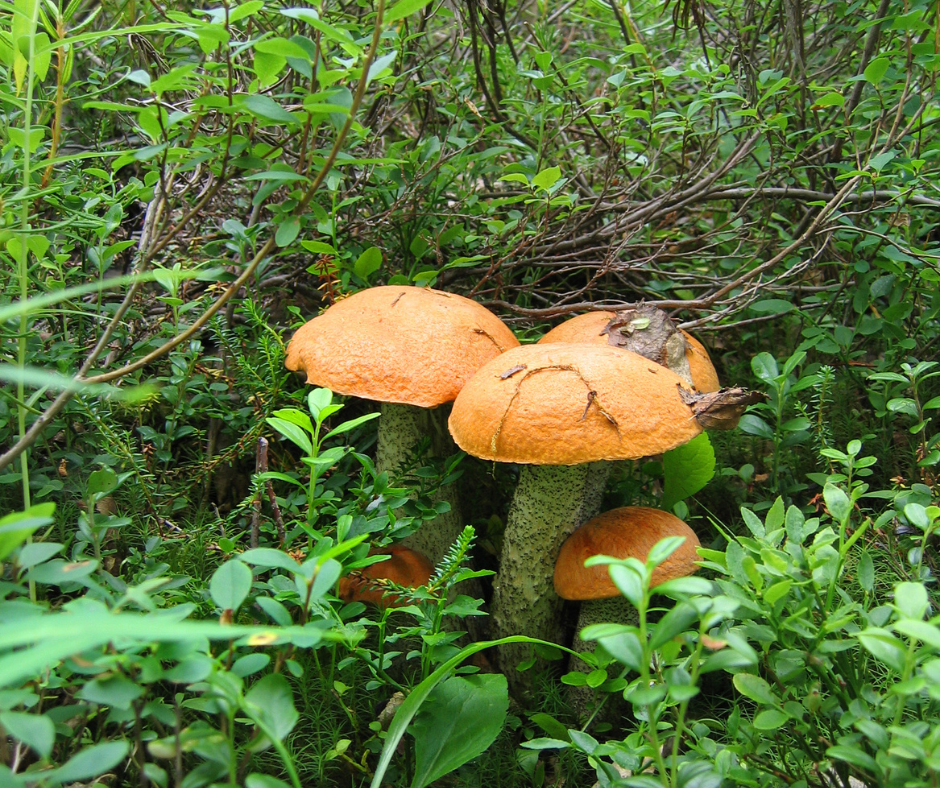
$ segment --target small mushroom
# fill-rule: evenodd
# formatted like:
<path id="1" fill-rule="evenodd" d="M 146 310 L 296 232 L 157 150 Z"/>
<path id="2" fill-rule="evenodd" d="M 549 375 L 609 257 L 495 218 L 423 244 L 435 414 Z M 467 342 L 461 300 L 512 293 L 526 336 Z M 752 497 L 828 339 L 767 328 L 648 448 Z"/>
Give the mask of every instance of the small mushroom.
<path id="1" fill-rule="evenodd" d="M 585 561 L 598 554 L 621 559 L 632 557 L 644 562 L 653 546 L 665 537 L 680 536 L 686 539 L 652 574 L 649 586 L 654 587 L 674 578 L 691 575 L 695 572 L 699 539 L 689 526 L 679 518 L 665 511 L 647 507 L 622 507 L 602 514 L 590 520 L 572 534 L 562 547 L 555 565 L 553 582 L 555 591 L 562 599 L 582 602 L 572 649 L 579 652 L 594 651 L 594 645 L 581 639 L 580 632 L 589 625 L 606 622 L 637 624 L 637 611 L 629 601 L 623 597 L 611 579 L 606 565 L 584 566 Z M 590 698 L 584 688 L 573 688 L 572 699 L 575 707 L 583 711 Z M 590 667 L 580 659 L 571 659 L 571 669 L 590 671 Z"/>
<path id="2" fill-rule="evenodd" d="M 540 344 L 564 342 L 607 344 L 621 346 L 619 338 L 629 326 L 630 321 L 618 321 L 618 313 L 611 311 L 599 311 L 579 315 L 564 322 L 549 331 L 539 340 Z M 707 393 L 719 390 L 720 384 L 716 371 L 704 346 L 691 335 L 680 329 L 679 332 L 685 341 L 685 360 L 689 367 L 692 384 L 699 393 Z M 646 308 L 664 314 L 659 310 L 648 306 Z M 655 359 L 659 364 L 661 359 Z"/>
<path id="3" fill-rule="evenodd" d="M 425 288 L 405 286 L 384 286 L 364 290 L 339 301 L 300 328 L 290 341 L 286 362 L 288 369 L 306 372 L 308 383 L 329 388 L 335 392 L 381 402 L 376 463 L 377 471 L 392 471 L 403 463 L 425 435 L 432 437 L 431 455 L 445 458 L 455 450 L 445 428 L 446 414 L 437 407 L 452 401 L 481 365 L 520 343 L 508 328 L 482 305 L 461 296 Z M 424 526 L 404 542 L 438 563 L 464 526 L 453 484 L 440 489 L 440 499 L 450 503 L 450 512 L 436 517 L 433 528 Z"/>
<path id="4" fill-rule="evenodd" d="M 700 543 L 694 531 L 682 520 L 668 512 L 650 507 L 621 507 L 596 516 L 573 533 L 562 546 L 555 565 L 553 581 L 555 591 L 561 599 L 584 602 L 578 624 L 578 632 L 591 623 L 622 620 L 627 610 L 635 615 L 635 609 L 621 594 L 611 579 L 606 565 L 584 566 L 585 560 L 596 555 L 605 555 L 620 559 L 632 557 L 644 562 L 655 544 L 666 537 L 681 536 L 685 538 L 683 544 L 655 569 L 649 585 L 654 587 L 674 578 L 691 575 L 696 571 L 697 549 Z M 576 644 L 585 645 L 576 638 Z"/>
<path id="5" fill-rule="evenodd" d="M 381 608 L 399 607 L 410 604 L 397 595 L 389 592 L 381 581 L 387 581 L 401 587 L 414 588 L 428 584 L 433 572 L 433 565 L 423 554 L 400 545 L 396 545 L 386 550 L 373 551 L 369 555 L 389 555 L 389 559 L 370 565 L 339 579 L 339 597 L 346 602 L 358 601 L 375 604 Z"/>
<path id="6" fill-rule="evenodd" d="M 702 429 L 678 393 L 679 376 L 634 353 L 617 348 L 588 344 L 549 344 L 518 347 L 483 366 L 458 395 L 448 425 L 457 444 L 469 454 L 487 460 L 524 464 L 508 515 L 492 606 L 492 634 L 496 637 L 519 634 L 557 641 L 559 600 L 551 586 L 555 560 L 563 542 L 578 527 L 598 511 L 609 471 L 608 461 L 640 458 L 661 453 L 693 439 Z M 514 668 L 529 649 L 511 644 L 499 652 L 500 668 L 508 675 L 515 690 L 525 691 L 527 682 Z"/>

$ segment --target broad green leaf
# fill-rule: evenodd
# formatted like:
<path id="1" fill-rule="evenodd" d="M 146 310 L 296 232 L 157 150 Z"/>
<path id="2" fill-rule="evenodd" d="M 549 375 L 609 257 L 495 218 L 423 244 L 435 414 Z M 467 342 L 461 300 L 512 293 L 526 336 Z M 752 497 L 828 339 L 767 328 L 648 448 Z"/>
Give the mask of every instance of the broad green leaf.
<path id="1" fill-rule="evenodd" d="M 298 237 L 301 228 L 299 217 L 291 216 L 286 219 L 279 224 L 275 235 L 275 240 L 278 247 L 283 248 L 289 246 Z"/>
<path id="2" fill-rule="evenodd" d="M 43 758 L 48 757 L 51 753 L 55 738 L 55 726 L 50 718 L 38 713 L 25 713 L 8 711 L 0 714 L 0 723 L 6 732 L 28 746 Z"/>
<path id="3" fill-rule="evenodd" d="M 252 717 L 262 720 L 267 730 L 279 741 L 284 739 L 293 729 L 300 717 L 295 707 L 292 691 L 286 678 L 281 674 L 272 674 L 267 675 L 251 687 L 245 697 L 245 709 Z M 259 752 L 271 744 L 265 737 L 252 745 L 251 752 Z"/>
<path id="4" fill-rule="evenodd" d="M 257 117 L 272 121 L 279 123 L 297 124 L 298 120 L 292 114 L 288 112 L 270 97 L 263 94 L 253 94 L 244 99 L 244 106 L 246 110 Z"/>
<path id="5" fill-rule="evenodd" d="M 381 788 L 388 768 L 402 738 L 412 720 L 432 691 L 439 683 L 447 679 L 464 660 L 480 651 L 497 646 L 512 643 L 543 643 L 550 646 L 555 645 L 523 636 L 510 636 L 499 640 L 478 642 L 466 647 L 436 669 L 433 673 L 414 688 L 399 708 L 389 728 L 382 751 L 369 788 Z"/>
<path id="6" fill-rule="evenodd" d="M 537 189 L 548 190 L 558 181 L 561 176 L 561 171 L 559 167 L 550 167 L 541 171 L 532 178 L 531 185 Z"/>
<path id="7" fill-rule="evenodd" d="M 864 71 L 864 78 L 871 84 L 876 85 L 882 80 L 889 66 L 889 59 L 882 57 L 871 61 Z"/>
<path id="8" fill-rule="evenodd" d="M 429 4 L 430 0 L 400 0 L 388 10 L 384 16 L 383 23 L 387 25 L 393 22 L 411 15 L 422 9 Z"/>
<path id="9" fill-rule="evenodd" d="M 733 676 L 733 683 L 736 689 L 744 696 L 758 703 L 769 705 L 777 705 L 778 701 L 771 688 L 768 682 L 758 676 L 747 673 L 739 673 Z"/>
<path id="10" fill-rule="evenodd" d="M 895 597 L 894 602 L 899 612 L 907 618 L 919 620 L 923 618 L 927 610 L 929 602 L 926 589 L 921 583 L 907 582 L 901 582 L 895 588 L 894 593 Z"/>
<path id="11" fill-rule="evenodd" d="M 415 737 L 415 770 L 412 788 L 423 788 L 479 755 L 491 745 L 502 729 L 508 708 L 508 690 L 505 676 L 498 674 L 479 674 L 466 677 L 456 676 L 438 684 L 430 694 L 408 730 Z"/>
<path id="12" fill-rule="evenodd" d="M 81 751 L 74 756 L 62 767 L 48 775 L 60 783 L 68 783 L 88 779 L 102 774 L 108 771 L 118 764 L 127 754 L 129 747 L 128 743 L 124 741 L 113 741 L 91 746 Z"/>
<path id="13" fill-rule="evenodd" d="M 839 487 L 828 482 L 824 487 L 823 493 L 823 497 L 829 512 L 835 522 L 841 524 L 847 521 L 852 511 L 852 505 L 850 500 L 844 491 Z"/>
<path id="14" fill-rule="evenodd" d="M 776 730 L 785 724 L 790 718 L 783 712 L 776 709 L 768 709 L 758 714 L 753 723 L 756 729 L 765 731 Z"/>
<path id="15" fill-rule="evenodd" d="M 925 621 L 912 619 L 902 619 L 894 625 L 895 630 L 909 636 L 917 639 L 928 645 L 934 649 L 940 650 L 940 628 Z"/>
<path id="16" fill-rule="evenodd" d="M 110 468 L 105 467 L 90 474 L 86 487 L 86 491 L 89 496 L 103 496 L 113 491 L 119 485 L 117 474 Z"/>
<path id="17" fill-rule="evenodd" d="M 670 512 L 675 504 L 695 494 L 707 485 L 714 475 L 716 463 L 714 450 L 707 434 L 703 433 L 684 444 L 663 454 L 664 484 L 664 492 L 660 507 Z"/>
<path id="18" fill-rule="evenodd" d="M 357 276 L 363 279 L 367 279 L 370 275 L 378 270 L 382 266 L 383 260 L 383 256 L 381 250 L 377 247 L 370 247 L 362 252 L 354 264 L 353 269 Z"/>
<path id="19" fill-rule="evenodd" d="M 43 503 L 31 507 L 25 511 L 12 513 L 0 518 L 0 561 L 4 560 L 38 528 L 51 524 L 55 507 L 55 503 Z"/>
<path id="20" fill-rule="evenodd" d="M 757 378 L 766 383 L 770 383 L 778 376 L 779 372 L 777 362 L 771 354 L 766 352 L 761 352 L 752 358 L 751 363 L 751 367 L 753 372 Z"/>
<path id="21" fill-rule="evenodd" d="M 761 314 L 781 314 L 791 311 L 796 308 L 791 302 L 781 299 L 764 299 L 751 304 L 748 308 L 750 311 Z"/>
<path id="22" fill-rule="evenodd" d="M 691 627 L 698 620 L 699 616 L 695 607 L 686 602 L 680 602 L 661 618 L 654 627 L 650 639 L 650 648 L 658 649 Z"/>
<path id="23" fill-rule="evenodd" d="M 282 551 L 270 548 L 253 548 L 239 555 L 239 560 L 248 564 L 270 568 L 282 568 L 295 573 L 299 570 L 300 566 L 296 560 L 286 553 Z"/>
<path id="24" fill-rule="evenodd" d="M 263 0 L 249 0 L 248 2 L 242 3 L 229 10 L 228 21 L 233 23 L 253 15 L 262 9 L 265 6 Z"/>
<path id="25" fill-rule="evenodd" d="M 875 627 L 870 627 L 856 636 L 865 648 L 875 657 L 897 673 L 903 674 L 906 660 L 906 649 L 904 644 L 896 637 L 884 629 Z"/>
<path id="26" fill-rule="evenodd" d="M 239 560 L 231 560 L 217 568 L 210 581 L 209 588 L 212 599 L 222 610 L 237 610 L 247 597 L 251 589 L 252 581 L 252 571 L 247 565 Z"/>
<path id="27" fill-rule="evenodd" d="M 106 678 L 94 679 L 86 683 L 78 693 L 78 697 L 91 702 L 115 708 L 126 710 L 130 708 L 132 702 L 142 696 L 144 692 L 144 688 L 120 674 L 114 674 Z"/>

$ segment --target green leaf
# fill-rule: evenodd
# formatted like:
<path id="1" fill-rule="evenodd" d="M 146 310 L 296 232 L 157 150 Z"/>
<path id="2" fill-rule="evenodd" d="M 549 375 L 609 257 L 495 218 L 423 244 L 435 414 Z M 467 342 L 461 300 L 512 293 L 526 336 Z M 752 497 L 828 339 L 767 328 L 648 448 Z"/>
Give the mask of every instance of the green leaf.
<path id="1" fill-rule="evenodd" d="M 293 729 L 299 718 L 299 714 L 296 710 L 290 685 L 282 674 L 269 674 L 253 685 L 245 697 L 244 706 L 247 713 L 254 719 L 260 719 L 268 731 L 279 741 L 284 739 Z M 251 748 L 252 752 L 258 752 L 270 745 L 270 741 L 265 738 L 254 742 Z"/>
<path id="2" fill-rule="evenodd" d="M 52 517 L 55 507 L 55 503 L 43 503 L 31 507 L 25 511 L 12 513 L 0 518 L 0 561 L 4 560 L 37 529 L 52 523 Z"/>
<path id="3" fill-rule="evenodd" d="M 769 440 L 773 440 L 774 436 L 774 431 L 765 420 L 753 413 L 746 413 L 741 418 L 738 424 L 738 428 L 744 433 L 754 435 Z"/>
<path id="4" fill-rule="evenodd" d="M 815 100 L 812 106 L 813 109 L 836 106 L 836 107 L 840 107 L 844 105 L 844 98 L 841 93 L 831 92 Z"/>
<path id="5" fill-rule="evenodd" d="M 776 730 L 786 723 L 789 719 L 788 715 L 781 711 L 776 709 L 769 709 L 759 713 L 754 720 L 753 724 L 756 729 L 765 731 Z"/>
<path id="6" fill-rule="evenodd" d="M 253 548 L 239 555 L 239 560 L 248 564 L 270 568 L 282 568 L 295 573 L 299 571 L 301 565 L 286 553 L 272 548 Z"/>
<path id="7" fill-rule="evenodd" d="M 43 758 L 47 758 L 51 753 L 55 738 L 55 725 L 49 717 L 36 713 L 25 713 L 8 711 L 0 714 L 0 723 L 5 731 L 32 749 Z"/>
<path id="8" fill-rule="evenodd" d="M 894 625 L 895 630 L 909 636 L 917 639 L 928 645 L 934 649 L 940 650 L 940 628 L 925 621 L 912 619 L 902 619 Z"/>
<path id="9" fill-rule="evenodd" d="M 263 0 L 250 0 L 236 6 L 229 11 L 228 18 L 229 23 L 233 23 L 256 13 L 261 10 L 264 6 Z"/>
<path id="10" fill-rule="evenodd" d="M 531 721 L 537 725 L 550 736 L 553 738 L 563 740 L 569 740 L 568 729 L 559 721 L 547 713 L 540 712 L 530 715 Z"/>
<path id="11" fill-rule="evenodd" d="M 237 610 L 247 597 L 251 589 L 252 581 L 252 571 L 246 564 L 238 560 L 231 560 L 220 566 L 211 577 L 209 588 L 211 597 L 217 606 L 223 610 Z"/>
<path id="12" fill-rule="evenodd" d="M 390 763 L 406 730 L 420 708 L 437 685 L 448 677 L 467 658 L 480 651 L 497 646 L 512 643 L 543 643 L 545 642 L 523 636 L 512 636 L 493 641 L 482 641 L 466 647 L 437 668 L 434 672 L 414 688 L 399 708 L 388 730 L 383 748 L 369 788 L 381 788 Z"/>
<path id="13" fill-rule="evenodd" d="M 695 607 L 688 603 L 682 602 L 673 607 L 654 627 L 650 640 L 650 648 L 658 649 L 688 629 L 698 620 L 699 616 Z"/>
<path id="14" fill-rule="evenodd" d="M 548 190 L 558 181 L 561 176 L 561 171 L 559 167 L 551 167 L 543 170 L 532 178 L 531 185 L 537 189 Z"/>
<path id="15" fill-rule="evenodd" d="M 826 751 L 826 755 L 834 759 L 839 760 L 877 775 L 882 773 L 875 759 L 858 748 L 844 745 L 836 745 L 829 747 Z"/>
<path id="16" fill-rule="evenodd" d="M 777 362 L 771 354 L 766 352 L 761 352 L 752 358 L 751 364 L 752 370 L 757 378 L 766 383 L 772 382 L 779 374 Z"/>
<path id="17" fill-rule="evenodd" d="M 383 262 L 383 256 L 381 250 L 377 247 L 370 247 L 361 253 L 353 267 L 354 272 L 362 279 L 366 279 L 380 268 Z"/>
<path id="18" fill-rule="evenodd" d="M 823 496 L 827 509 L 835 522 L 841 524 L 847 521 L 852 511 L 852 505 L 850 500 L 844 491 L 839 487 L 828 482 L 824 487 Z"/>
<path id="19" fill-rule="evenodd" d="M 107 772 L 115 766 L 126 756 L 129 749 L 128 743 L 124 741 L 113 741 L 89 747 L 81 751 L 71 758 L 65 765 L 51 773 L 45 773 L 44 777 L 50 777 L 61 783 L 68 783 L 92 778 Z"/>
<path id="20" fill-rule="evenodd" d="M 703 433 L 686 443 L 663 454 L 664 482 L 664 493 L 661 503 L 663 509 L 670 511 L 676 503 L 693 495 L 706 486 L 713 477 L 716 465 L 715 453 L 707 434 Z"/>
<path id="21" fill-rule="evenodd" d="M 126 710 L 130 708 L 132 702 L 142 696 L 145 689 L 119 673 L 108 677 L 100 679 L 95 679 L 85 684 L 79 692 L 78 697 L 91 702 L 119 709 Z"/>
<path id="22" fill-rule="evenodd" d="M 776 705 L 778 701 L 771 688 L 770 684 L 762 678 L 748 673 L 739 673 L 733 676 L 733 683 L 736 689 L 744 696 L 756 702 L 768 705 Z"/>
<path id="23" fill-rule="evenodd" d="M 258 773 L 253 773 L 248 775 L 245 781 L 246 788 L 291 788 L 288 784 L 281 780 L 270 776 Z"/>
<path id="24" fill-rule="evenodd" d="M 889 65 L 889 59 L 881 57 L 871 61 L 864 71 L 864 79 L 875 86 L 881 81 L 885 74 Z"/>
<path id="25" fill-rule="evenodd" d="M 310 60 L 310 56 L 304 48 L 295 42 L 284 38 L 268 38 L 256 43 L 254 47 L 256 52 L 260 52 L 285 58 L 295 58 L 308 61 Z"/>
<path id="26" fill-rule="evenodd" d="M 274 417 L 268 417 L 265 421 L 282 435 L 290 440 L 309 456 L 313 455 L 313 446 L 309 436 L 304 429 L 293 423 L 282 418 Z"/>
<path id="27" fill-rule="evenodd" d="M 796 308 L 791 302 L 781 299 L 765 299 L 752 304 L 747 308 L 753 312 L 763 314 L 781 314 L 791 311 Z"/>
<path id="28" fill-rule="evenodd" d="M 300 221 L 299 217 L 291 216 L 279 224 L 275 236 L 276 245 L 280 248 L 288 247 L 297 237 L 300 231 Z"/>
<path id="29" fill-rule="evenodd" d="M 415 740 L 415 770 L 412 788 L 423 788 L 479 755 L 491 745 L 502 729 L 508 708 L 508 690 L 505 676 L 498 674 L 480 674 L 465 677 L 457 676 L 438 684 L 430 694 L 409 729 Z"/>
<path id="30" fill-rule="evenodd" d="M 900 640 L 884 629 L 875 627 L 870 627 L 855 635 L 865 648 L 875 657 L 897 673 L 903 674 L 906 661 L 906 648 Z"/>
<path id="31" fill-rule="evenodd" d="M 118 485 L 118 479 L 116 473 L 110 468 L 103 468 L 90 474 L 86 487 L 86 490 L 89 496 L 103 496 L 113 491 Z"/>
<path id="32" fill-rule="evenodd" d="M 429 4 L 430 0 L 400 0 L 388 10 L 384 16 L 383 22 L 387 25 L 390 23 L 406 17 L 422 9 Z"/>
<path id="33" fill-rule="evenodd" d="M 871 556 L 867 551 L 863 550 L 860 555 L 857 570 L 858 581 L 863 590 L 870 592 L 873 590 L 875 577 L 873 562 Z"/>
<path id="34" fill-rule="evenodd" d="M 261 118 L 279 123 L 286 123 L 294 125 L 298 123 L 297 119 L 290 113 L 283 109 L 280 105 L 267 95 L 261 94 L 253 94 L 244 99 L 244 106 L 247 111 L 256 116 Z"/>
<path id="35" fill-rule="evenodd" d="M 895 588 L 895 596 L 894 603 L 900 613 L 908 618 L 919 620 L 923 618 L 928 606 L 928 597 L 926 589 L 921 583 L 907 582 L 901 582 Z"/>

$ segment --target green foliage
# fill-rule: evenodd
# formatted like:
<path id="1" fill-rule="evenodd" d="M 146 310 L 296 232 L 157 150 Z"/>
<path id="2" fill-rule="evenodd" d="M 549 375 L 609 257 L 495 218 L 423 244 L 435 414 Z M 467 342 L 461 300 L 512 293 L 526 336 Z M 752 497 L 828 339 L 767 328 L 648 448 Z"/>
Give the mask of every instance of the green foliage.
<path id="1" fill-rule="evenodd" d="M 389 3 L 280 7 L 254 0 L 215 7 L 14 0 L 0 9 L 0 521 L 0 783 L 15 785 L 235 785 L 425 784 L 445 774 L 458 785 L 850 785 L 931 784 L 936 781 L 938 639 L 935 613 L 940 319 L 935 7 L 929 4 L 724 2 L 655 4 Z M 593 630 L 602 647 L 562 680 L 540 675 L 540 706 L 508 710 L 500 679 L 467 663 L 485 644 L 466 644 L 458 629 L 484 621 L 484 601 L 456 593 L 466 580 L 489 582 L 515 469 L 428 459 L 422 446 L 397 476 L 374 471 L 375 414 L 320 389 L 307 393 L 283 368 L 288 332 L 346 294 L 376 284 L 424 284 L 469 294 L 505 315 L 525 341 L 573 309 L 658 300 L 707 339 L 723 383 L 755 385 L 769 396 L 742 418 L 740 433 L 710 435 L 657 459 L 618 465 L 606 495 L 612 505 L 652 504 L 683 513 L 705 543 L 701 575 L 649 591 L 649 571 L 671 548 L 611 568 L 641 619 Z M 380 612 L 339 598 L 341 578 L 378 560 L 374 554 L 435 520 L 434 490 L 459 483 L 472 501 L 466 529 L 423 589 L 387 588 L 406 605 Z M 569 684 L 595 693 L 598 713 L 579 729 L 563 694 Z M 391 723 L 376 713 L 398 691 L 408 695 Z"/>

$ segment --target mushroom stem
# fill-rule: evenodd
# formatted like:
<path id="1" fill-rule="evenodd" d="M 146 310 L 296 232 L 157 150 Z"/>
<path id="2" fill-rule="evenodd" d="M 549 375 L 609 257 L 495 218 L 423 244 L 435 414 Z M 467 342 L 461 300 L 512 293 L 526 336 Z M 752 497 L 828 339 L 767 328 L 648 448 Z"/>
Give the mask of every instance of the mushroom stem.
<path id="1" fill-rule="evenodd" d="M 601 623 L 613 623 L 637 626 L 639 620 L 636 608 L 624 597 L 619 595 L 611 598 L 585 601 L 581 603 L 575 636 L 572 645 L 572 650 L 579 653 L 593 653 L 596 647 L 596 642 L 582 640 L 581 633 L 588 626 Z M 591 705 L 595 697 L 593 690 L 587 686 L 570 686 L 569 691 L 569 701 L 579 718 L 586 718 L 591 710 Z M 569 663 L 569 669 L 584 673 L 590 673 L 593 669 L 586 661 L 572 657 Z M 603 716 L 603 721 L 619 715 L 618 701 L 616 697 L 608 700 Z"/>
<path id="2" fill-rule="evenodd" d="M 431 439 L 429 457 L 444 458 L 458 451 L 446 428 L 449 408 L 443 406 L 432 409 L 400 404 L 383 402 L 380 406 L 376 467 L 376 471 L 393 473 L 407 462 L 425 436 Z M 447 484 L 438 489 L 430 498 L 435 502 L 446 501 L 450 506 L 450 511 L 439 515 L 432 521 L 423 523 L 419 530 L 402 541 L 403 545 L 424 554 L 434 565 L 438 564 L 462 531 L 463 523 L 455 484 Z"/>
<path id="3" fill-rule="evenodd" d="M 523 465 L 508 516 L 492 605 L 492 634 L 497 638 L 512 635 L 523 635 L 557 642 L 560 634 L 559 617 L 561 602 L 553 587 L 554 565 L 561 546 L 570 534 L 599 511 L 610 467 L 608 462 L 593 462 L 571 466 Z M 517 664 L 528 657 L 531 647 L 526 644 L 512 644 L 500 647 L 498 657 L 500 669 L 506 674 L 514 694 L 531 689 L 531 672 L 521 673 L 515 669 Z"/>

